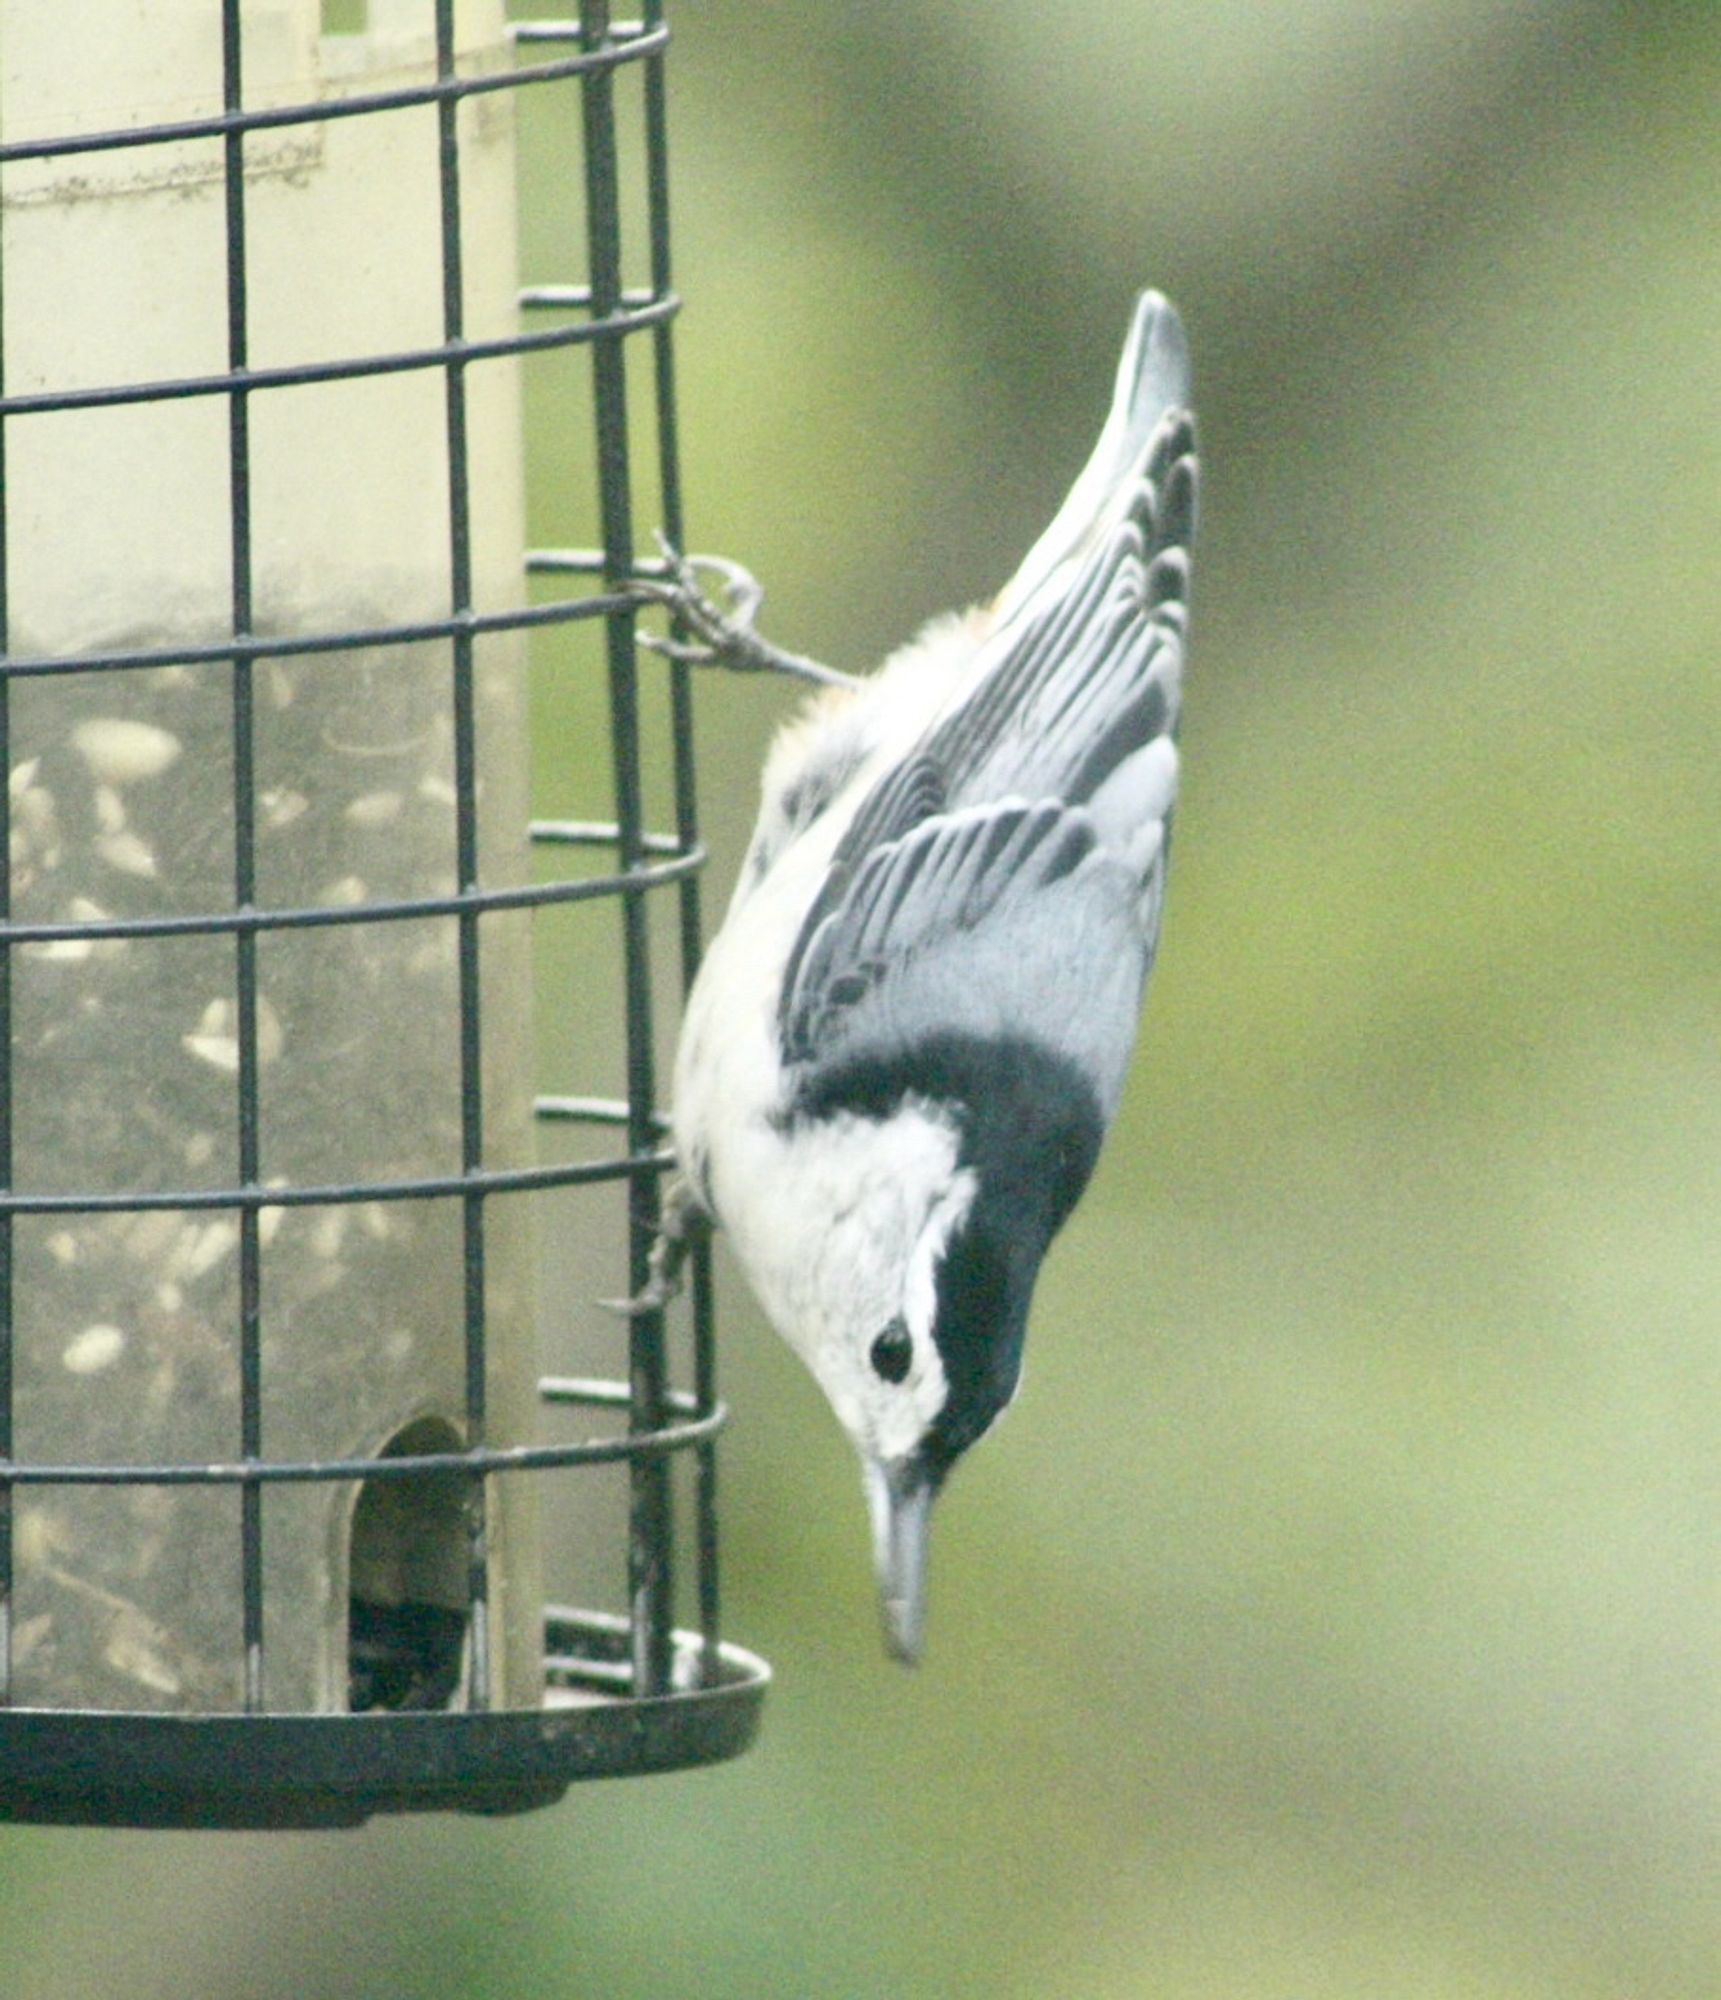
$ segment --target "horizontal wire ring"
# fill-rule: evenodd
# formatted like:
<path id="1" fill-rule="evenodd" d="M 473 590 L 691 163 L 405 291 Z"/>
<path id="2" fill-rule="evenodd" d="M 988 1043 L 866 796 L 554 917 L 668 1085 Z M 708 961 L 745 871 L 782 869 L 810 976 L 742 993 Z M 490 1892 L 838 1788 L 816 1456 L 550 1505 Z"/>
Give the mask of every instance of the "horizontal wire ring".
<path id="1" fill-rule="evenodd" d="M 679 297 L 669 292 L 648 305 L 622 309 L 575 325 L 482 340 L 453 340 L 414 349 L 328 361 L 231 370 L 197 376 L 0 396 L 0 417 L 16 417 L 327 384 L 423 370 L 464 366 L 469 363 L 593 343 L 666 324 L 680 309 Z"/>
<path id="2" fill-rule="evenodd" d="M 611 69 L 659 54 L 668 43 L 667 26 L 645 29 L 626 23 L 634 32 L 599 48 L 509 71 L 442 78 L 388 90 L 259 109 L 213 112 L 203 117 L 130 128 L 0 144 L 0 164 L 32 160 L 48 160 L 319 123 L 458 100 Z M 567 33 L 515 36 L 518 41 L 558 41 L 574 38 Z"/>
<path id="3" fill-rule="evenodd" d="M 154 917 L 26 921 L 0 921 L 0 944 L 256 933 L 546 907 L 649 890 L 681 880 L 704 866 L 706 850 L 698 846 L 667 860 L 579 880 L 454 892 L 446 896 L 398 899 L 368 903 L 319 905 Z"/>
<path id="4" fill-rule="evenodd" d="M 589 1439 L 570 1444 L 480 1448 L 442 1452 L 311 1460 L 240 1460 L 129 1465 L 33 1465 L 0 1458 L 0 1485 L 251 1485 L 409 1479 L 441 1474 L 487 1475 L 579 1464 L 619 1463 L 692 1449 L 714 1437 L 728 1422 L 728 1406 L 720 1401 L 701 1414 L 687 1391 L 666 1391 L 663 1403 L 683 1414 L 682 1420 L 608 1439 Z M 628 1408 L 630 1392 L 625 1384 L 551 1379 L 541 1385 L 543 1400 Z"/>

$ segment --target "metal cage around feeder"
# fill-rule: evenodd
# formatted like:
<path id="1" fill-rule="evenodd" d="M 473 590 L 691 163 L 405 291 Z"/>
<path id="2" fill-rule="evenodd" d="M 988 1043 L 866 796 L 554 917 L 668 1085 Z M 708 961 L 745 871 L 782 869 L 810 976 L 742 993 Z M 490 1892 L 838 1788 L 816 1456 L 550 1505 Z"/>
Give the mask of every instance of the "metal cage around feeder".
<path id="1" fill-rule="evenodd" d="M 0 211 L 0 728 L 10 869 L 0 895 L 0 1819 L 139 1825 L 327 1825 L 403 1808 L 510 1810 L 548 1802 L 573 1781 L 733 1756 L 752 1740 L 767 1670 L 719 1634 L 713 1441 L 718 1428 L 709 1268 L 693 1261 L 680 1377 L 662 1313 L 626 1323 L 624 1369 L 537 1376 L 535 1219 L 547 1201 L 585 1297 L 644 1284 L 668 1150 L 656 1102 L 652 911 L 663 904 L 683 982 L 699 947 L 689 675 L 664 662 L 635 684 L 635 449 L 628 355 L 650 370 L 656 518 L 680 542 L 661 13 L 503 24 L 499 0 L 376 0 L 332 14 L 315 0 L 172 0 L 125 12 L 0 0 L 7 25 Z M 570 436 L 532 439 L 593 487 L 601 545 L 524 555 L 560 592 L 524 592 L 520 368 L 531 354 L 590 369 L 589 396 L 559 399 Z M 582 701 L 607 750 L 602 814 L 527 820 L 527 640 L 566 659 L 589 644 Z M 513 214 L 515 107 L 565 105 L 584 266 L 575 281 L 518 288 Z M 538 1495 L 552 1486 L 576 1519 L 599 1479 L 620 1480 L 610 1609 L 542 1608 Z M 558 1009 L 568 1094 L 532 1092 L 531 929 L 563 916 L 609 927 Z M 670 828 L 647 825 L 647 736 L 662 738 Z M 537 1428 L 572 1408 L 599 1434 L 545 1443 Z M 597 964 L 615 1017 L 606 1074 Z"/>

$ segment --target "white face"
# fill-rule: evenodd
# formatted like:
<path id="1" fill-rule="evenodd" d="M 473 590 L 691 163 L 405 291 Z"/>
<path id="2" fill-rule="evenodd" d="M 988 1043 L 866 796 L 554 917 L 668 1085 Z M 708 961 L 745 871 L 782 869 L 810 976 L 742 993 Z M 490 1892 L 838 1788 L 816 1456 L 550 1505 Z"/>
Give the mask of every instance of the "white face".
<path id="1" fill-rule="evenodd" d="M 786 1150 L 780 1199 L 746 1204 L 750 1220 L 768 1210 L 771 1228 L 754 1233 L 741 1217 L 727 1216 L 738 1249 L 773 1323 L 809 1366 L 863 1457 L 894 1461 L 915 1449 L 946 1400 L 947 1384 L 933 1337 L 937 1267 L 947 1242 L 974 1200 L 974 1175 L 957 1167 L 957 1136 L 946 1119 L 906 1106 L 885 1122 L 843 1119 L 807 1127 Z"/>

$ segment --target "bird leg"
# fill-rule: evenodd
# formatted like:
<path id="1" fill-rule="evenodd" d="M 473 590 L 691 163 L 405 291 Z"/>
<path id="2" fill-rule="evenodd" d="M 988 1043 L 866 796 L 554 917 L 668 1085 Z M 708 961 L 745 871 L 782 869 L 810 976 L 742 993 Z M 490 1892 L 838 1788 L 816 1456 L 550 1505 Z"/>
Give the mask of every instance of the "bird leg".
<path id="1" fill-rule="evenodd" d="M 698 666 L 715 665 L 742 672 L 768 671 L 786 674 L 824 686 L 854 687 L 855 678 L 777 647 L 760 637 L 753 627 L 764 599 L 763 587 L 744 567 L 724 557 L 683 555 L 659 532 L 656 538 L 666 566 L 666 577 L 634 577 L 629 590 L 649 602 L 664 605 L 692 636 L 687 639 L 641 634 L 639 644 L 679 663 Z M 709 571 L 719 579 L 724 601 L 720 603 L 701 584 L 699 571 Z"/>
<path id="2" fill-rule="evenodd" d="M 688 1255 L 698 1242 L 708 1239 L 711 1227 L 710 1218 L 687 1180 L 678 1176 L 669 1184 L 657 1234 L 649 1256 L 647 1283 L 630 1298 L 600 1300 L 602 1307 L 630 1320 L 660 1311 L 681 1293 L 681 1274 Z"/>

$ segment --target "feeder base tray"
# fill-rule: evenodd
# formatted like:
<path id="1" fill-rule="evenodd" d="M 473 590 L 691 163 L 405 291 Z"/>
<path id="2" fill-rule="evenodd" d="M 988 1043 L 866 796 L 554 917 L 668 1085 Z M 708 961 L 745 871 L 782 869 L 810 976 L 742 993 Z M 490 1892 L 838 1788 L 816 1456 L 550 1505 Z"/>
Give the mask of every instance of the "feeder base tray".
<path id="1" fill-rule="evenodd" d="M 212 1714 L 24 1709 L 0 1710 L 0 1822 L 144 1828 L 308 1829 L 358 1825 L 377 1813 L 440 1810 L 511 1814 L 555 1802 L 575 1780 L 661 1772 L 721 1761 L 744 1752 L 755 1738 L 769 1668 L 756 1656 L 730 1644 L 718 1648 L 715 1674 L 700 1686 L 701 1645 L 694 1635 L 675 1634 L 674 1693 L 638 1699 L 614 1691 L 627 1648 L 626 1621 L 553 1607 L 546 1615 L 546 1699 L 539 1709 L 494 1711 Z"/>

